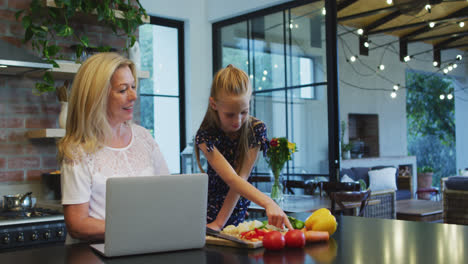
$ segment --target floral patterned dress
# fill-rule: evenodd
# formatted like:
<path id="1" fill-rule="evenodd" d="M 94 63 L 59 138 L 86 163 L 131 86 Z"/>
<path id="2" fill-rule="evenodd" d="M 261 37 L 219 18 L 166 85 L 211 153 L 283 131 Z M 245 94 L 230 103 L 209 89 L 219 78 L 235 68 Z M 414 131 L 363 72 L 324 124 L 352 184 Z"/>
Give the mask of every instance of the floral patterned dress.
<path id="1" fill-rule="evenodd" d="M 198 145 L 205 142 L 208 151 L 211 152 L 216 147 L 234 169 L 235 167 L 235 161 L 238 156 L 236 152 L 239 141 L 238 138 L 232 139 L 228 136 L 220 129 L 207 129 L 205 130 L 200 128 L 196 134 L 195 143 Z M 208 191 L 207 223 L 213 222 L 218 214 L 223 204 L 227 194 L 230 188 L 210 165 L 209 163 L 208 166 L 207 173 L 209 177 Z M 261 121 L 251 116 L 250 118 L 253 129 L 253 133 L 249 138 L 249 147 L 252 148 L 260 146 L 260 148 L 263 152 L 264 156 L 268 147 L 267 130 L 265 124 Z M 250 205 L 250 201 L 241 196 L 226 224 L 227 225 L 236 225 L 244 221 L 247 209 Z"/>

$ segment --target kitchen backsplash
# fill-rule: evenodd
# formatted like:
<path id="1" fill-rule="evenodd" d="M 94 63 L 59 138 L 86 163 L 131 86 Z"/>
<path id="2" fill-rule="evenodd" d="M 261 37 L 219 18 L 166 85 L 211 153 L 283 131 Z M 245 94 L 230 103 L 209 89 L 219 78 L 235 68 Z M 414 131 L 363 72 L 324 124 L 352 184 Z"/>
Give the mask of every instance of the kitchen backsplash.
<path id="1" fill-rule="evenodd" d="M 55 94 L 51 92 L 40 95 L 33 94 L 33 90 L 36 80 L 29 77 L 0 75 L 0 195 L 32 191 L 38 196 L 48 197 L 50 193 L 44 189 L 41 177 L 42 173 L 57 170 L 58 166 L 56 159 L 56 139 L 30 139 L 25 135 L 29 130 L 48 128 L 58 128 L 58 117 L 60 109 L 60 105 Z M 15 20 L 15 12 L 21 9 L 28 8 L 31 2 L 30 0 L 6 0 L 0 2 L 0 39 L 32 52 L 29 44 L 21 44 L 24 33 L 21 23 Z M 111 30 L 97 25 L 83 24 L 82 28 L 87 30 L 91 45 L 108 45 L 119 50 L 125 46 L 125 39 L 114 35 Z M 73 52 L 69 47 L 74 43 L 63 39 L 57 41 L 72 59 Z M 56 85 L 63 85 L 64 80 L 57 80 Z"/>

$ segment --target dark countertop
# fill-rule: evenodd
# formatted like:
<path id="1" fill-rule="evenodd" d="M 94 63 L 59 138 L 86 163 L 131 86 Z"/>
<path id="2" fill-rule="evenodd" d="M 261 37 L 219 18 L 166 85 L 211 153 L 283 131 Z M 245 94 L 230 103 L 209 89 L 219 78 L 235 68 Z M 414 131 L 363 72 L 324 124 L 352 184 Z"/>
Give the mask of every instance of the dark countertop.
<path id="1" fill-rule="evenodd" d="M 0 263 L 46 263 L 50 264 L 59 263 L 205 263 L 367 263 L 468 263 L 468 227 L 459 225 L 368 218 L 352 217 L 344 217 L 338 218 L 339 225 L 337 232 L 332 236 L 332 240 L 327 243 L 309 244 L 303 249 L 284 249 L 280 251 L 267 251 L 262 248 L 253 250 L 214 246 L 206 246 L 202 249 L 112 258 L 101 257 L 85 244 L 67 246 L 61 245 L 48 245 L 35 248 L 11 250 L 0 254 Z M 310 214 L 291 214 L 299 219 L 304 219 Z"/>

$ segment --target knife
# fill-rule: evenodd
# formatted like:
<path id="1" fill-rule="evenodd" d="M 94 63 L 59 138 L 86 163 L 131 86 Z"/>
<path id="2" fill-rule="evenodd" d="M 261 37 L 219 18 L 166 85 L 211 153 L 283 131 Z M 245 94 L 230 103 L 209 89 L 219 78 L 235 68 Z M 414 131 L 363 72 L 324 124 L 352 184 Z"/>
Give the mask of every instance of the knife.
<path id="1" fill-rule="evenodd" d="M 221 233 L 220 231 L 214 230 L 208 227 L 206 229 L 206 234 L 212 236 L 222 238 L 227 240 L 234 241 L 234 242 L 246 245 L 251 245 L 250 243 L 241 239 L 225 234 Z"/>

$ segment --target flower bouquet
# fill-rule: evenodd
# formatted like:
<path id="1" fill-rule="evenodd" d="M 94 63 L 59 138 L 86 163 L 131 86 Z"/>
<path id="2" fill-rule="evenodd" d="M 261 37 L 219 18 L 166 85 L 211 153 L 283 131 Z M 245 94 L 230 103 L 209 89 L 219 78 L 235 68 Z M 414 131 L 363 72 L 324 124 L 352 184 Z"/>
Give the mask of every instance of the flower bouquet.
<path id="1" fill-rule="evenodd" d="M 292 159 L 291 156 L 293 153 L 297 151 L 296 144 L 288 141 L 284 136 L 279 138 L 272 138 L 269 143 L 269 147 L 266 154 L 266 160 L 272 172 L 274 177 L 274 181 L 271 192 L 271 197 L 274 201 L 278 203 L 282 201 L 283 197 L 283 187 L 280 181 L 280 174 L 286 162 Z"/>

